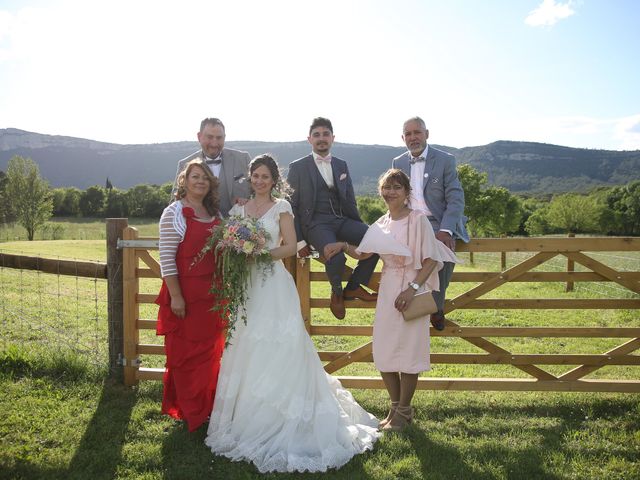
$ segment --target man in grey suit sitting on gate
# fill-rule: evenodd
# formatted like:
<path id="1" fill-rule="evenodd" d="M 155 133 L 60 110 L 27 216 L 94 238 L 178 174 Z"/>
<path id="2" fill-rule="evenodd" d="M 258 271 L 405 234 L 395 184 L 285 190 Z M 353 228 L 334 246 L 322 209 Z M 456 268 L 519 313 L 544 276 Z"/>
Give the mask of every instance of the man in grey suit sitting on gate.
<path id="1" fill-rule="evenodd" d="M 310 155 L 294 161 L 289 165 L 288 182 L 293 190 L 291 200 L 298 243 L 298 256 L 305 257 L 310 255 L 310 244 L 319 252 L 323 254 L 325 245 L 338 241 L 344 241 L 357 246 L 369 227 L 359 217 L 352 181 L 346 162 L 331 155 L 330 151 L 334 140 L 332 124 L 328 118 L 316 117 L 310 126 L 308 140 L 312 147 L 312 151 Z M 378 259 L 377 254 L 357 264 L 343 292 L 342 279 L 345 268 L 345 256 L 341 251 L 325 262 L 325 267 L 332 289 L 330 308 L 336 318 L 341 319 L 345 317 L 344 300 L 360 299 L 364 301 L 375 301 L 377 297 L 363 288 L 369 281 Z"/>
<path id="2" fill-rule="evenodd" d="M 455 252 L 456 238 L 468 243 L 469 239 L 465 226 L 467 218 L 463 215 L 465 203 L 463 190 L 457 174 L 454 156 L 427 145 L 429 133 L 424 121 L 419 117 L 412 117 L 404 123 L 402 137 L 408 149 L 408 151 L 392 160 L 392 167 L 402 169 L 411 179 L 412 192 L 410 205 L 412 209 L 424 210 L 433 228 L 436 238 Z M 439 271 L 440 291 L 432 293 L 439 311 L 431 316 L 431 323 L 438 331 L 445 328 L 444 305 L 446 292 L 455 263 L 445 262 L 443 268 Z"/>
<path id="3" fill-rule="evenodd" d="M 197 137 L 201 146 L 200 150 L 179 161 L 172 193 L 172 201 L 177 190 L 177 177 L 189 161 L 198 158 L 208 165 L 213 174 L 219 181 L 220 213 L 226 217 L 229 211 L 235 203 L 245 203 L 250 196 L 250 183 L 248 179 L 248 167 L 251 159 L 248 153 L 224 147 L 226 132 L 222 121 L 217 118 L 205 118 L 201 123 Z"/>

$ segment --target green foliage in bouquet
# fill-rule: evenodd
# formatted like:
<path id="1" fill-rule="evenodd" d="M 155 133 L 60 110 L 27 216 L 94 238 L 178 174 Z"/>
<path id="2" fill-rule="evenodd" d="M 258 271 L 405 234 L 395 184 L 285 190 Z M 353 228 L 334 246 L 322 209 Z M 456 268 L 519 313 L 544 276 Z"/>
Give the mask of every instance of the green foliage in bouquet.
<path id="1" fill-rule="evenodd" d="M 247 318 L 245 305 L 248 299 L 248 290 L 251 279 L 251 267 L 256 264 L 258 273 L 264 278 L 273 271 L 273 259 L 267 247 L 270 235 L 256 220 L 249 217 L 231 216 L 212 228 L 212 232 L 200 255 L 213 251 L 218 269 L 213 278 L 211 292 L 217 298 L 213 308 L 221 314 L 228 322 L 225 347 L 229 345 L 238 320 L 242 320 L 246 326 Z"/>

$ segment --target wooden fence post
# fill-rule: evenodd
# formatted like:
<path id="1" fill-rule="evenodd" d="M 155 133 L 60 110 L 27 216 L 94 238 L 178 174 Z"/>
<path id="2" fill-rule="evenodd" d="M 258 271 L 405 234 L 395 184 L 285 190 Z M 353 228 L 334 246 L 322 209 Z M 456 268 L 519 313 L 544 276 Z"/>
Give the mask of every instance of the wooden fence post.
<path id="1" fill-rule="evenodd" d="M 310 265 L 312 261 L 311 256 L 307 258 L 303 258 L 297 259 L 296 274 L 295 280 L 300 301 L 301 311 L 306 329 L 310 334 L 311 328 L 311 317 L 310 296 L 311 292 L 310 283 Z"/>
<path id="2" fill-rule="evenodd" d="M 123 379 L 122 361 L 123 357 L 123 280 L 122 275 L 123 257 L 122 250 L 117 248 L 117 241 L 122 237 L 123 231 L 128 225 L 128 220 L 124 218 L 106 218 L 107 267 L 108 284 L 107 288 L 108 308 L 108 333 L 109 355 L 109 374 L 119 381 Z"/>
<path id="3" fill-rule="evenodd" d="M 574 260 L 568 259 L 567 262 L 567 272 L 574 272 L 575 270 L 575 264 Z M 572 292 L 574 289 L 574 282 L 572 281 L 567 281 L 565 292 Z M 575 233 L 571 232 L 567 236 L 571 238 L 575 237 Z"/>
<path id="4" fill-rule="evenodd" d="M 135 248 L 126 248 L 123 254 L 124 265 L 123 272 L 123 321 L 124 343 L 123 347 L 124 367 L 124 384 L 127 386 L 133 386 L 138 384 L 137 374 L 139 366 L 138 350 L 139 340 L 139 331 L 137 327 L 137 323 L 139 316 L 139 305 L 138 301 L 139 287 L 139 281 L 136 274 L 136 270 L 138 265 L 138 259 Z M 138 230 L 132 227 L 128 227 L 123 233 L 123 240 L 138 240 Z"/>

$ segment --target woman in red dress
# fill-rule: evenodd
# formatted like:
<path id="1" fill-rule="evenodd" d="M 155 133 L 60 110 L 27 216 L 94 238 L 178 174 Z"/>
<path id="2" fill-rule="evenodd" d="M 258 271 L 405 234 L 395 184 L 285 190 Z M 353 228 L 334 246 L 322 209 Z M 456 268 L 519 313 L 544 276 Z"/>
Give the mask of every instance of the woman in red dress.
<path id="1" fill-rule="evenodd" d="M 178 178 L 178 188 L 175 201 L 164 210 L 160 222 L 160 261 L 163 283 L 156 302 L 159 306 L 157 328 L 157 335 L 165 335 L 166 369 L 163 380 L 164 387 L 162 406 L 162 412 L 174 418 L 187 421 L 189 431 L 195 431 L 211 414 L 225 340 L 224 330 L 225 324 L 219 313 L 211 310 L 217 300 L 210 292 L 213 274 L 216 268 L 212 251 L 199 260 L 199 253 L 205 244 L 212 227 L 220 222 L 218 215 L 218 181 L 203 162 L 197 159 L 188 163 Z"/>

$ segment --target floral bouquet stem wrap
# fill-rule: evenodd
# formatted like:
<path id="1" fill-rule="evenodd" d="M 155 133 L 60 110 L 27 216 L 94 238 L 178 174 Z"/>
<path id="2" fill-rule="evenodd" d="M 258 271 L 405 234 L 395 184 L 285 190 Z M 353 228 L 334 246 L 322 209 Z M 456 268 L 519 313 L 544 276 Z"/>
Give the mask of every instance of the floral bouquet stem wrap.
<path id="1" fill-rule="evenodd" d="M 213 250 L 218 270 L 217 274 L 218 278 L 213 279 L 211 291 L 219 301 L 213 308 L 220 311 L 224 318 L 228 319 L 225 347 L 229 345 L 235 328 L 236 322 L 240 319 L 246 324 L 247 317 L 245 308 L 252 264 L 256 265 L 259 272 L 265 275 L 273 269 L 273 260 L 267 246 L 270 239 L 269 233 L 254 219 L 249 217 L 231 216 L 212 228 L 211 233 L 201 254 Z"/>

